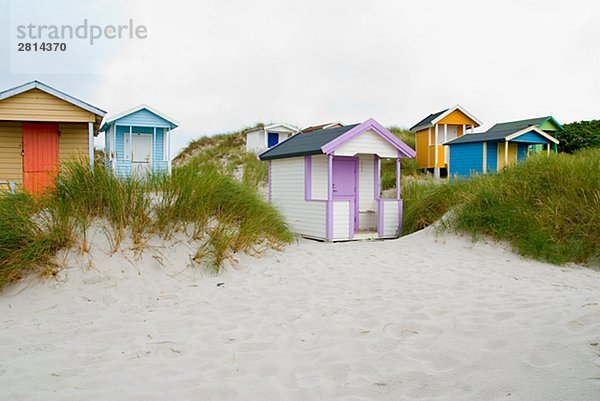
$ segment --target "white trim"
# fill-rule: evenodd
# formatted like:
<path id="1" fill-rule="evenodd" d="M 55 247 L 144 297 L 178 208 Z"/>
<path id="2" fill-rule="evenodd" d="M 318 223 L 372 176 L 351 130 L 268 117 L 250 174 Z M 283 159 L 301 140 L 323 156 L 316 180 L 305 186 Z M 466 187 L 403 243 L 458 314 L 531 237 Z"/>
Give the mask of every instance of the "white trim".
<path id="1" fill-rule="evenodd" d="M 504 161 L 504 168 L 507 168 L 508 166 L 508 157 L 509 145 L 509 141 L 507 140 L 505 140 L 505 144 Z"/>
<path id="2" fill-rule="evenodd" d="M 435 142 L 434 147 L 435 145 L 434 152 L 434 178 L 440 178 L 440 170 L 438 166 L 438 157 L 439 157 L 438 153 L 438 149 L 439 145 L 438 144 L 439 140 L 439 136 L 438 129 L 439 125 L 437 123 L 435 126 Z"/>
<path id="3" fill-rule="evenodd" d="M 263 130 L 267 131 L 268 130 L 272 130 L 276 132 L 276 128 L 281 127 L 283 127 L 295 133 L 299 132 L 298 128 L 292 125 L 284 123 L 279 123 L 275 124 L 272 124 L 267 126 L 259 127 L 254 128 L 247 131 L 246 130 L 246 134 L 252 132 Z"/>
<path id="4" fill-rule="evenodd" d="M 171 174 L 172 170 L 172 162 L 170 156 L 170 149 L 171 151 L 170 144 L 171 130 L 169 127 L 167 132 L 168 138 L 167 144 L 168 148 L 168 155 L 167 153 L 168 159 L 168 174 Z"/>
<path id="5" fill-rule="evenodd" d="M 94 166 L 94 129 L 93 122 L 88 122 L 88 142 L 89 159 L 90 167 L 93 168 Z"/>
<path id="6" fill-rule="evenodd" d="M 482 168 L 482 173 L 485 174 L 487 173 L 487 142 L 484 141 L 483 144 L 483 156 L 482 161 L 483 159 Z"/>
<path id="7" fill-rule="evenodd" d="M 168 132 L 169 131 L 165 130 L 163 132 L 163 161 L 168 161 Z"/>
<path id="8" fill-rule="evenodd" d="M 36 80 L 24 84 L 11 89 L 0 92 L 0 101 L 20 94 L 35 88 L 40 90 L 90 112 L 102 117 L 106 116 L 106 111 L 100 109 L 74 97 L 51 87 Z"/>
<path id="9" fill-rule="evenodd" d="M 531 126 L 512 134 L 505 137 L 506 141 L 509 141 L 520 136 L 529 132 L 534 131 L 540 135 L 544 137 L 550 141 L 556 144 L 560 143 L 559 142 L 558 140 L 535 126 Z"/>
<path id="10" fill-rule="evenodd" d="M 448 124 L 444 124 L 444 142 L 448 141 L 447 140 L 447 128 Z"/>
<path id="11" fill-rule="evenodd" d="M 461 111 L 463 113 L 468 116 L 471 120 L 475 121 L 478 125 L 482 125 L 482 122 L 478 119 L 472 114 L 458 104 L 450 108 L 439 116 L 432 120 L 432 125 L 435 124 L 453 112 L 457 110 Z"/>
<path id="12" fill-rule="evenodd" d="M 176 127 L 180 125 L 178 124 L 180 123 L 146 104 L 141 104 L 123 112 L 110 116 L 106 118 L 102 125 L 110 124 L 119 119 L 126 116 L 145 109 L 157 115 L 163 119 L 167 121 Z"/>
<path id="13" fill-rule="evenodd" d="M 155 151 L 157 142 L 156 141 L 156 127 L 154 127 L 153 130 L 152 146 L 152 150 L 151 157 L 152 163 L 154 163 Z"/>
<path id="14" fill-rule="evenodd" d="M 466 135 L 466 124 L 463 124 L 462 126 L 463 130 L 462 128 L 462 134 L 460 135 Z M 458 138 L 458 135 L 457 136 Z"/>

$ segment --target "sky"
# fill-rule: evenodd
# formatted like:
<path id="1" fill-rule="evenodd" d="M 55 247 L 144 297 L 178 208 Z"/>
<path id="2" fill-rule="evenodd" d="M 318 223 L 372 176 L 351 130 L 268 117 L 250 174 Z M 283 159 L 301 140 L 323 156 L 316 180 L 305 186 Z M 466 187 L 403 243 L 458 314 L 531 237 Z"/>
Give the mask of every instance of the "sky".
<path id="1" fill-rule="evenodd" d="M 483 129 L 502 121 L 550 115 L 562 123 L 600 118 L 600 2 L 593 0 L 547 1 L 527 0 L 480 1 L 462 0 L 449 1 L 261 0 L 155 0 L 52 0 L 0 0 L 0 91 L 36 79 L 114 114 L 145 102 L 181 123 L 172 135 L 172 158 L 194 138 L 235 130 L 258 123 L 283 122 L 302 127 L 330 121 L 359 122 L 371 117 L 388 126 L 409 127 L 431 113 L 459 104 L 483 121 Z M 18 54 L 16 26 L 23 23 L 79 25 L 85 19 L 100 26 L 125 24 L 131 19 L 147 28 L 146 39 L 99 40 L 93 46 L 83 39 L 70 41 L 64 54 Z M 98 147 L 103 144 L 102 135 L 95 140 Z"/>

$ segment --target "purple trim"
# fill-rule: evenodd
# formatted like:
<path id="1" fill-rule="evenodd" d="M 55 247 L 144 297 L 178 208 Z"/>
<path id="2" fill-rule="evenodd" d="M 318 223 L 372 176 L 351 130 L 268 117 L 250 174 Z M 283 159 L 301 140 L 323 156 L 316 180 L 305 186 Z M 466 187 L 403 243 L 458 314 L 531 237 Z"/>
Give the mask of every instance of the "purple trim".
<path id="1" fill-rule="evenodd" d="M 383 217 L 384 209 L 384 203 L 385 203 L 383 199 L 378 199 L 378 217 L 377 215 L 378 220 L 377 227 L 378 235 L 380 238 L 384 236 L 384 227 L 383 225 L 384 221 Z"/>
<path id="2" fill-rule="evenodd" d="M 333 161 L 333 157 L 330 153 L 328 156 L 328 195 L 326 211 L 327 222 L 326 223 L 326 239 L 330 241 L 333 239 L 333 196 L 332 185 Z"/>
<path id="3" fill-rule="evenodd" d="M 355 202 L 351 202 L 353 201 L 351 199 L 349 202 L 349 239 L 353 239 L 354 238 L 355 226 L 355 221 L 357 222 L 359 220 L 355 220 L 355 211 L 357 209 L 355 206 Z"/>
<path id="4" fill-rule="evenodd" d="M 379 165 L 380 161 L 379 156 L 375 154 L 374 157 L 374 196 L 375 200 L 379 200 L 380 198 L 379 174 Z"/>
<path id="5" fill-rule="evenodd" d="M 369 129 L 372 129 L 380 135 L 406 157 L 414 158 L 416 156 L 416 152 L 411 148 L 399 139 L 374 119 L 371 118 L 360 124 L 326 144 L 321 149 L 324 153 L 328 154 L 332 152 L 347 141 L 361 134 Z"/>
<path id="6" fill-rule="evenodd" d="M 268 188 L 268 201 L 271 202 L 272 192 L 272 188 L 271 190 L 272 184 L 271 186 L 272 177 L 271 179 L 272 174 L 271 165 L 271 160 L 268 160 L 268 175 L 267 179 L 268 183 L 267 182 Z"/>
<path id="7" fill-rule="evenodd" d="M 402 236 L 403 224 L 403 201 L 402 199 L 398 199 L 398 235 L 399 237 Z"/>
<path id="8" fill-rule="evenodd" d="M 400 160 L 400 152 L 398 152 L 399 154 L 397 159 L 396 160 L 396 199 L 400 199 L 400 175 L 401 171 Z"/>
<path id="9" fill-rule="evenodd" d="M 355 174 L 355 199 L 353 207 L 354 207 L 354 218 L 351 238 L 355 237 L 353 232 L 360 228 L 359 215 L 360 204 L 359 191 L 359 179 L 360 165 L 360 161 L 358 157 L 356 157 Z"/>
<path id="10" fill-rule="evenodd" d="M 305 169 L 304 174 L 305 196 L 305 200 L 312 200 L 312 156 L 307 154 L 304 158 L 304 165 Z"/>

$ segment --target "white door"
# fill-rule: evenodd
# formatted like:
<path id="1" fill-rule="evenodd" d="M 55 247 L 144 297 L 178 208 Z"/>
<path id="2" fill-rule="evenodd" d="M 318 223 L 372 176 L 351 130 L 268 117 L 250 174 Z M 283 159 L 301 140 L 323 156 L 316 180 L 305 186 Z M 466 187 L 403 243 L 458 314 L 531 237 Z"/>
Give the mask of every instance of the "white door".
<path id="1" fill-rule="evenodd" d="M 146 134 L 134 134 L 132 136 L 132 175 L 137 176 L 142 176 L 151 173 L 152 169 L 152 135 Z"/>

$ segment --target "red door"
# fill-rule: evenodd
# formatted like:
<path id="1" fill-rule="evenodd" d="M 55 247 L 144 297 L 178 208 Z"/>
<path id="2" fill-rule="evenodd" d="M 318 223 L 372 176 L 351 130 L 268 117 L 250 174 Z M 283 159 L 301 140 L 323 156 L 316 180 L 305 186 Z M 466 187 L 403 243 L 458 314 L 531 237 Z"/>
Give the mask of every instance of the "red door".
<path id="1" fill-rule="evenodd" d="M 58 172 L 58 125 L 50 123 L 23 123 L 23 186 L 25 190 L 33 194 L 41 194 L 53 184 L 54 179 Z"/>

